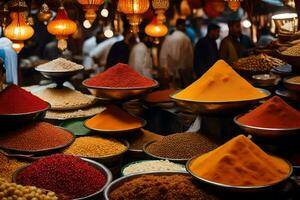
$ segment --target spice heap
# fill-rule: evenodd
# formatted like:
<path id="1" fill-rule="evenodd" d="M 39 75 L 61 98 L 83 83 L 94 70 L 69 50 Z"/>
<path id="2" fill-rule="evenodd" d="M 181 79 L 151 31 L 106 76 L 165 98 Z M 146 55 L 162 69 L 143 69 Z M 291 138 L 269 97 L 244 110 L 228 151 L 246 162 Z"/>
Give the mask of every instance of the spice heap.
<path id="1" fill-rule="evenodd" d="M 163 102 L 167 102 L 171 101 L 170 96 L 171 94 L 175 93 L 176 90 L 174 89 L 168 89 L 164 90 L 159 90 L 148 94 L 144 99 L 146 102 L 155 103 Z"/>
<path id="2" fill-rule="evenodd" d="M 267 55 L 268 54 L 260 54 L 258 55 L 252 55 L 248 57 L 239 59 L 233 64 L 233 68 L 237 70 L 251 71 L 254 72 L 268 72 L 275 67 L 278 67 L 283 65 L 286 64 L 285 62 L 277 58 L 272 57 Z"/>
<path id="3" fill-rule="evenodd" d="M 124 175 L 128 175 L 137 173 L 148 172 L 167 171 L 186 171 L 184 165 L 177 164 L 169 161 L 167 160 L 149 160 L 151 161 L 147 161 L 137 162 L 130 165 L 125 168 L 124 167 L 123 173 Z"/>
<path id="4" fill-rule="evenodd" d="M 51 61 L 47 63 L 37 66 L 36 69 L 38 70 L 52 72 L 67 72 L 80 70 L 84 68 L 83 66 L 70 61 L 63 58 L 58 58 L 56 59 Z"/>
<path id="5" fill-rule="evenodd" d="M 288 84 L 289 83 L 296 84 L 300 84 L 300 76 L 297 76 L 287 79 Z"/>
<path id="6" fill-rule="evenodd" d="M 12 176 L 15 171 L 19 168 L 24 166 L 28 163 L 20 162 L 14 159 L 10 159 L 8 158 L 4 155 L 0 153 L 0 177 L 8 181 L 10 181 L 12 180 Z M 1 198 L 1 194 L 0 196 Z"/>
<path id="7" fill-rule="evenodd" d="M 126 146 L 117 140 L 113 139 L 109 139 L 97 137 L 80 137 L 75 140 L 73 144 L 64 151 L 65 154 L 67 154 L 86 157 L 103 157 L 115 155 L 119 154 L 125 151 L 126 150 Z"/>
<path id="8" fill-rule="evenodd" d="M 104 111 L 99 114 L 98 114 L 85 122 L 85 124 L 88 128 L 106 131 L 118 131 L 134 129 L 141 127 L 143 123 L 142 122 L 141 120 L 124 111 L 116 106 L 112 105 L 107 107 Z"/>
<path id="9" fill-rule="evenodd" d="M 299 43 L 295 45 L 291 47 L 290 47 L 282 52 L 283 55 L 292 56 L 300 56 L 300 43 Z"/>
<path id="10" fill-rule="evenodd" d="M 213 200 L 217 199 L 217 198 L 207 193 L 196 186 L 192 181 L 192 177 L 185 175 L 155 176 L 157 175 L 143 175 L 143 176 L 136 178 L 124 183 L 112 191 L 109 195 L 109 200 L 136 200 L 140 199 L 149 200 L 202 200 Z"/>
<path id="11" fill-rule="evenodd" d="M 141 150 L 143 150 L 143 146 L 147 143 L 151 141 L 156 141 L 161 140 L 164 136 L 156 134 L 147 130 L 143 129 L 141 129 L 138 133 L 138 135 L 127 140 L 130 142 L 130 149 Z"/>
<path id="12" fill-rule="evenodd" d="M 57 195 L 53 192 L 47 191 L 37 188 L 33 186 L 26 186 L 18 185 L 14 183 L 10 183 L 5 180 L 1 178 L 0 179 L 0 196 L 2 200 L 9 199 L 14 199 L 23 200 L 30 199 L 53 200 L 57 200 L 59 199 Z"/>
<path id="13" fill-rule="evenodd" d="M 80 136 L 87 135 L 91 133 L 91 130 L 87 129 L 84 125 L 83 123 L 84 123 L 83 119 L 77 119 L 73 120 L 70 120 L 63 122 L 60 126 L 70 131 L 76 135 L 76 136 Z"/>
<path id="14" fill-rule="evenodd" d="M 300 112 L 294 109 L 278 96 L 274 96 L 263 104 L 258 107 L 249 113 L 246 114 L 238 119 L 238 123 L 239 122 L 246 125 L 257 127 L 268 128 L 300 128 Z"/>
<path id="15" fill-rule="evenodd" d="M 19 150 L 17 151 L 41 151 L 46 150 L 50 148 L 57 148 L 70 143 L 74 140 L 72 134 L 62 129 L 56 127 L 48 123 L 42 122 L 30 124 L 20 128 L 13 131 L 10 131 L 5 134 L 0 136 L 0 148 Z"/>
<path id="16" fill-rule="evenodd" d="M 73 199 L 78 198 L 85 197 L 95 193 L 101 189 L 105 185 L 106 181 L 106 177 L 98 170 L 79 158 L 79 157 L 72 156 L 60 154 L 56 154 L 48 157 L 46 157 L 34 162 L 16 177 L 16 182 L 23 185 L 30 185 L 53 191 L 59 194 L 63 194 Z"/>
<path id="17" fill-rule="evenodd" d="M 169 135 L 164 137 L 160 140 L 153 143 L 148 146 L 147 145 L 146 151 L 156 156 L 164 158 L 175 159 L 189 159 L 196 155 L 205 153 L 214 149 L 218 146 L 205 136 L 197 133 L 177 133 L 175 134 Z"/>
<path id="18" fill-rule="evenodd" d="M 81 92 L 64 87 L 59 89 L 55 88 L 47 88 L 43 90 L 39 91 L 35 93 L 34 94 L 40 98 L 50 103 L 51 105 L 51 110 L 67 110 L 83 108 L 90 106 L 94 104 L 96 100 L 95 97 L 88 95 L 82 94 Z"/>
<path id="19" fill-rule="evenodd" d="M 54 119 L 63 120 L 77 118 L 86 117 L 90 117 L 95 115 L 98 113 L 102 112 L 105 108 L 103 107 L 93 107 L 89 108 L 76 110 L 62 111 L 51 111 L 53 110 L 47 111 L 45 118 L 50 119 Z"/>
<path id="20" fill-rule="evenodd" d="M 120 63 L 110 68 L 104 72 L 97 75 L 85 81 L 84 82 L 85 85 L 93 87 L 102 87 L 121 88 L 130 88 L 149 87 L 154 86 L 156 83 L 152 80 L 145 77 L 134 71 L 129 65 Z"/>
<path id="21" fill-rule="evenodd" d="M 48 104 L 48 103 L 35 96 L 23 89 L 16 85 L 10 85 L 1 92 L 0 93 L 0 114 L 19 114 L 26 113 L 35 112 L 47 109 L 49 105 Z"/>
<path id="22" fill-rule="evenodd" d="M 241 135 L 234 138 L 228 142 L 216 149 L 195 159 L 190 165 L 190 170 L 196 175 L 205 179 L 219 183 L 236 186 L 260 186 L 275 183 L 287 177 L 290 171 L 289 165 L 285 161 L 267 154 L 246 137 Z"/>
<path id="23" fill-rule="evenodd" d="M 219 60 L 200 78 L 185 89 L 174 96 L 178 99 L 186 100 L 203 101 L 209 101 L 220 102 L 233 101 L 250 100 L 262 98 L 267 95 L 260 91 L 255 88 L 238 74 L 223 60 Z"/>

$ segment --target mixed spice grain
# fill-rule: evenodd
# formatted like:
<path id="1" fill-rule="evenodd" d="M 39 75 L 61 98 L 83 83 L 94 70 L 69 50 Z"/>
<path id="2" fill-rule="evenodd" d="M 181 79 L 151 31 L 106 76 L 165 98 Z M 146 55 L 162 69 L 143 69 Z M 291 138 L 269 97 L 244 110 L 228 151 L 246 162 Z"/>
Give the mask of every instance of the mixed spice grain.
<path id="1" fill-rule="evenodd" d="M 7 158 L 6 156 L 1 153 L 0 154 L 0 178 L 5 179 L 5 180 L 10 182 L 12 180 L 12 176 L 17 169 L 24 166 L 28 165 L 28 163 L 17 161 L 19 160 L 11 159 Z M 1 198 L 1 194 L 0 196 Z"/>

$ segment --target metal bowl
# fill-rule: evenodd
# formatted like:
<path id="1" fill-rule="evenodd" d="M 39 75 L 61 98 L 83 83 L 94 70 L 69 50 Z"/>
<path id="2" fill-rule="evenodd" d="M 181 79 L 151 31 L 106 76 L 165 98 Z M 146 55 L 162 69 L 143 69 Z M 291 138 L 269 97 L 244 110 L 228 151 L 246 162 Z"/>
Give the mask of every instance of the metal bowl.
<path id="1" fill-rule="evenodd" d="M 241 112 L 241 109 L 245 109 L 250 108 L 250 107 L 259 103 L 259 101 L 263 100 L 269 97 L 271 94 L 269 91 L 264 89 L 258 88 L 260 90 L 266 94 L 266 96 L 261 98 L 249 100 L 233 101 L 220 102 L 206 101 L 199 101 L 187 100 L 177 99 L 175 96 L 179 91 L 174 94 L 170 96 L 176 103 L 177 105 L 185 111 L 191 113 L 207 115 L 226 115 Z"/>
<path id="2" fill-rule="evenodd" d="M 178 159 L 163 157 L 157 156 L 151 153 L 147 150 L 148 146 L 158 141 L 152 141 L 147 143 L 146 143 L 143 148 L 143 151 L 149 156 L 156 159 L 163 160 L 168 160 L 172 162 L 178 163 L 182 163 L 184 164 L 190 159 Z"/>
<path id="3" fill-rule="evenodd" d="M 299 67 L 300 67 L 300 56 L 296 56 L 286 55 L 279 51 L 278 50 L 279 54 L 279 57 L 286 62 L 293 66 L 293 69 L 295 69 Z"/>
<path id="4" fill-rule="evenodd" d="M 153 81 L 155 82 L 152 86 L 144 87 L 123 88 L 101 87 L 96 87 L 87 85 L 84 80 L 84 82 L 82 84 L 86 87 L 88 88 L 92 95 L 101 99 L 118 100 L 128 100 L 140 97 L 140 96 L 145 94 L 149 92 L 155 88 L 159 85 L 157 81 Z"/>
<path id="5" fill-rule="evenodd" d="M 109 169 L 108 169 L 103 165 L 92 160 L 87 159 L 85 158 L 81 158 L 82 160 L 86 162 L 91 166 L 95 168 L 103 174 L 106 178 L 106 182 L 104 186 L 98 191 L 93 194 L 89 195 L 89 196 L 73 199 L 74 200 L 83 200 L 90 199 L 94 198 L 98 196 L 99 197 L 104 190 L 111 182 L 113 178 L 111 173 Z M 12 177 L 12 181 L 18 184 L 18 183 L 16 180 L 17 176 L 28 167 L 30 166 L 31 165 L 23 167 L 15 171 Z"/>
<path id="6" fill-rule="evenodd" d="M 230 191 L 235 192 L 257 192 L 265 190 L 273 187 L 279 185 L 279 184 L 284 182 L 290 177 L 293 172 L 293 168 L 291 164 L 287 161 L 283 159 L 279 158 L 287 163 L 290 169 L 290 170 L 286 177 L 285 177 L 281 180 L 277 181 L 277 182 L 265 185 L 257 186 L 236 186 L 224 184 L 208 180 L 199 176 L 198 176 L 191 171 L 190 168 L 191 163 L 199 156 L 195 156 L 186 163 L 186 168 L 189 173 L 195 178 L 202 183 L 204 183 L 211 186 L 216 187 L 216 188 Z"/>
<path id="7" fill-rule="evenodd" d="M 109 195 L 112 191 L 120 186 L 125 183 L 136 178 L 140 177 L 144 175 L 149 175 L 166 176 L 178 175 L 182 175 L 191 176 L 186 172 L 171 171 L 169 172 L 155 172 L 143 173 L 135 174 L 127 176 L 122 177 L 116 180 L 109 184 L 109 186 L 105 189 L 104 194 L 104 198 L 105 200 L 109 200 Z"/>
<path id="8" fill-rule="evenodd" d="M 281 78 L 279 77 L 281 76 L 270 74 L 259 74 L 257 75 L 253 75 L 252 78 L 254 80 L 254 84 L 262 87 L 265 87 L 278 85 L 279 82 Z"/>
<path id="9" fill-rule="evenodd" d="M 239 115 L 234 118 L 235 125 L 236 123 L 241 129 L 247 133 L 254 135 L 252 136 L 265 137 L 275 137 L 286 136 L 294 134 L 300 133 L 300 127 L 296 128 L 270 128 L 256 127 L 244 124 L 238 121 L 239 118 L 243 116 L 241 115 Z"/>
<path id="10" fill-rule="evenodd" d="M 289 79 L 296 77 L 299 77 L 300 79 L 300 75 L 296 76 L 292 76 L 284 78 L 283 82 L 285 87 L 290 90 L 292 91 L 299 92 L 300 92 L 300 82 L 298 83 L 293 82 L 289 82 Z"/>

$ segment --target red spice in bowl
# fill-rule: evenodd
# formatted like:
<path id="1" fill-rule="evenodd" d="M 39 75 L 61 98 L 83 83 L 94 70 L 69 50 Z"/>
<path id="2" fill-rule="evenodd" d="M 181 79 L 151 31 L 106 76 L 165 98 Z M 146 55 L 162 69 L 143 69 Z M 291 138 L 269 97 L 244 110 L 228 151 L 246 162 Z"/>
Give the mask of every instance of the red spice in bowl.
<path id="1" fill-rule="evenodd" d="M 18 173 L 15 180 L 18 184 L 25 185 L 30 185 L 52 191 L 58 194 L 62 194 L 67 196 L 73 199 L 79 198 L 86 197 L 95 193 L 101 190 L 106 183 L 107 179 L 105 175 L 97 169 L 86 162 L 75 156 L 59 154 L 57 154 L 50 156 L 46 157 L 34 162 L 29 166 L 23 170 L 21 170 L 19 174 Z"/>
<path id="2" fill-rule="evenodd" d="M 61 148 L 68 145 L 72 143 L 75 137 L 69 132 L 45 122 L 39 122 L 37 123 L 30 124 L 12 131 L 10 131 L 4 134 L 0 135 L 0 148 L 18 151 L 23 152 L 39 152 L 46 151 L 50 149 L 54 149 Z"/>
<path id="3" fill-rule="evenodd" d="M 260 106 L 255 109 L 249 113 L 246 114 L 239 118 L 238 117 L 238 122 L 250 126 L 265 128 L 300 128 L 300 112 L 296 110 L 290 106 L 283 100 L 279 97 L 278 96 L 274 96 L 274 97 L 270 99 Z"/>
<path id="4" fill-rule="evenodd" d="M 156 83 L 155 81 L 145 77 L 141 75 L 132 69 L 129 65 L 120 63 L 118 63 L 118 64 L 110 68 L 104 72 L 97 75 L 96 76 L 86 80 L 82 83 L 88 87 L 94 87 L 121 88 L 141 88 L 154 86 Z"/>
<path id="5" fill-rule="evenodd" d="M 33 95 L 29 92 L 16 85 L 10 85 L 0 93 L 0 115 L 19 114 L 32 113 L 47 109 L 49 106 L 49 104 L 41 99 Z"/>

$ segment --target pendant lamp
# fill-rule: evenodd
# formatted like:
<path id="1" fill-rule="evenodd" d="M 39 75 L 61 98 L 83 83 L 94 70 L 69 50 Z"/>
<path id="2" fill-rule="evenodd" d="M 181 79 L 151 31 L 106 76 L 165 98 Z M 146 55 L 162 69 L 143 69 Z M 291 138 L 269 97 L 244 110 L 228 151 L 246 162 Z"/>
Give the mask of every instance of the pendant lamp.
<path id="1" fill-rule="evenodd" d="M 101 4 L 103 4 L 104 0 L 77 0 L 83 7 L 83 8 L 85 12 L 85 19 L 89 21 L 91 25 L 93 23 L 97 17 L 97 16 L 96 12 Z"/>
<path id="2" fill-rule="evenodd" d="M 51 11 L 46 3 L 42 4 L 41 8 L 38 14 L 38 20 L 42 22 L 46 25 L 47 25 L 49 20 L 50 20 L 52 16 L 52 12 Z"/>
<path id="3" fill-rule="evenodd" d="M 169 7 L 169 0 L 152 0 L 152 7 L 154 8 L 155 12 L 157 15 L 157 19 L 158 23 L 162 23 L 161 24 L 165 22 L 166 20 L 165 13 L 166 11 Z"/>
<path id="4" fill-rule="evenodd" d="M 153 19 L 150 24 L 148 24 L 145 28 L 145 33 L 149 36 L 155 38 L 154 42 L 155 44 L 159 44 L 159 39 L 157 38 L 163 37 L 168 34 L 168 29 L 165 25 L 158 22 L 157 18 L 153 18 Z"/>
<path id="5" fill-rule="evenodd" d="M 231 10 L 235 12 L 239 9 L 241 4 L 240 0 L 228 0 L 228 6 Z"/>

